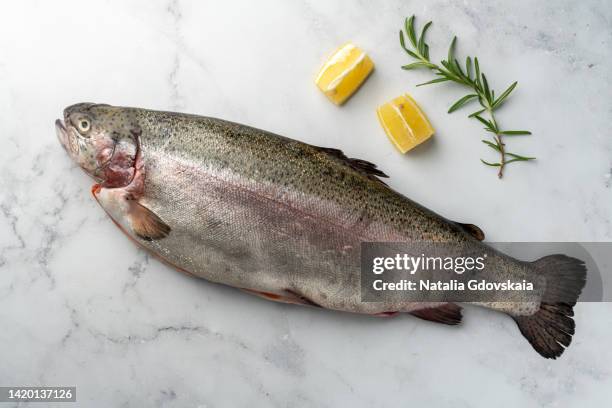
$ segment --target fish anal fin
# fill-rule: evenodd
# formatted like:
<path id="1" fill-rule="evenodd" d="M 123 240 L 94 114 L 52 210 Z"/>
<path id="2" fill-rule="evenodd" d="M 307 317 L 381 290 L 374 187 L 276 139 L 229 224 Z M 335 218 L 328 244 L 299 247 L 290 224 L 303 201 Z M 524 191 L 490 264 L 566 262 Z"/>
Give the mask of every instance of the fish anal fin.
<path id="1" fill-rule="evenodd" d="M 340 161 L 371 179 L 379 182 L 385 184 L 379 177 L 388 178 L 389 176 L 379 169 L 378 170 L 377 165 L 365 160 L 347 157 L 342 150 L 331 148 L 315 146 L 311 146 L 315 149 L 335 158 Z"/>
<path id="2" fill-rule="evenodd" d="M 382 312 L 374 314 L 373 316 L 380 317 L 394 317 L 396 316 L 401 312 L 397 311 L 384 311 L 386 312 Z"/>
<path id="3" fill-rule="evenodd" d="M 459 227 L 479 241 L 483 241 L 485 239 L 485 235 L 483 231 L 477 226 L 473 224 L 454 222 Z"/>
<path id="4" fill-rule="evenodd" d="M 447 303 L 440 306 L 409 312 L 414 316 L 424 320 L 450 325 L 457 325 L 462 321 L 461 307 L 453 303 Z"/>
<path id="5" fill-rule="evenodd" d="M 149 241 L 161 239 L 167 237 L 171 230 L 171 229 L 162 219 L 149 209 L 136 201 L 130 201 L 129 206 L 129 215 L 132 229 L 137 236 L 145 240 Z"/>

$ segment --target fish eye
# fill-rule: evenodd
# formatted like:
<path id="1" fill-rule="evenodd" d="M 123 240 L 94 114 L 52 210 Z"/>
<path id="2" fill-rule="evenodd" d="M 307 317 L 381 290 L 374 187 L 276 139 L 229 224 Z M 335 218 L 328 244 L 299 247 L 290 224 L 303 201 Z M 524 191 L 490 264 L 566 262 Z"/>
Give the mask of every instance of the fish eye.
<path id="1" fill-rule="evenodd" d="M 78 129 L 81 134 L 86 133 L 90 130 L 91 126 L 91 124 L 89 120 L 85 118 L 82 118 L 77 121 L 77 125 Z"/>

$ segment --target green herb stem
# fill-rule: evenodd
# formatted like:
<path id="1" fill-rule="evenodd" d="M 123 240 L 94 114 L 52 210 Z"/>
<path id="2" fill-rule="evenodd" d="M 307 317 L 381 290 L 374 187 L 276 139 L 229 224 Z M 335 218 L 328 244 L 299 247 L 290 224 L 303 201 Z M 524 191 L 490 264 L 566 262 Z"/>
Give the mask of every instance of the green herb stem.
<path id="1" fill-rule="evenodd" d="M 483 124 L 486 131 L 492 134 L 492 140 L 481 140 L 484 144 L 496 151 L 500 156 L 499 162 L 491 163 L 481 159 L 482 164 L 498 168 L 498 176 L 501 180 L 506 165 L 513 162 L 535 160 L 535 158 L 508 152 L 504 140 L 504 136 L 530 135 L 531 132 L 524 130 L 501 130 L 496 119 L 495 112 L 506 100 L 517 86 L 517 82 L 512 83 L 506 90 L 496 98 L 494 90 L 490 88 L 486 75 L 481 71 L 478 58 L 467 57 L 463 68 L 454 55 L 454 49 L 457 38 L 453 38 L 449 47 L 447 59 L 442 61 L 439 65 L 431 62 L 429 55 L 429 46 L 425 41 L 425 35 L 432 22 L 426 23 L 423 27 L 420 35 L 415 34 L 414 15 L 405 20 L 404 31 L 400 30 L 400 43 L 405 52 L 418 61 L 402 66 L 402 69 L 408 70 L 420 68 L 426 68 L 434 72 L 437 78 L 416 86 L 421 86 L 450 81 L 463 85 L 471 89 L 471 93 L 459 99 L 448 109 L 449 114 L 477 99 L 482 109 L 467 116 L 478 120 Z M 408 37 L 410 48 L 407 43 L 405 37 Z M 486 112 L 487 118 L 481 116 Z"/>

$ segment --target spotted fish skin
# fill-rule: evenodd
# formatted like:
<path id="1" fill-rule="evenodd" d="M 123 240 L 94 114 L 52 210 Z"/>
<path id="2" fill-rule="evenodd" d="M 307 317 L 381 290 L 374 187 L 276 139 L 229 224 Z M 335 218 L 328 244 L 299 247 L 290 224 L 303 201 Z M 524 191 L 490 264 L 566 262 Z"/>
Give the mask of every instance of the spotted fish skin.
<path id="1" fill-rule="evenodd" d="M 419 205 L 388 187 L 381 179 L 387 176 L 369 162 L 345 157 L 339 150 L 313 146 L 251 127 L 213 118 L 178 113 L 86 103 L 69 106 L 64 112 L 64 121 L 55 122 L 59 138 L 73 159 L 100 183 L 93 189 L 95 198 L 111 217 L 132 239 L 167 263 L 196 276 L 249 291 L 272 300 L 318 306 L 331 309 L 375 315 L 391 315 L 397 312 L 411 312 L 421 317 L 446 323 L 459 321 L 461 314 L 444 300 L 444 295 L 424 303 L 420 295 L 400 301 L 362 302 L 360 283 L 360 247 L 362 242 L 433 242 L 458 243 L 478 253 L 486 251 L 492 255 L 487 263 L 490 278 L 517 281 L 527 278 L 545 281 L 546 275 L 536 278 L 537 266 L 508 257 L 487 247 L 479 239 L 483 233 L 476 227 L 456 224 Z M 519 291 L 512 302 L 490 302 L 482 305 L 517 316 L 534 316 L 540 309 L 540 302 L 527 301 Z M 78 124 L 84 120 L 92 124 L 86 135 L 79 134 Z M 81 146 L 83 154 L 70 149 L 74 145 Z M 435 316 L 427 310 L 439 310 Z M 110 160 L 108 146 L 113 146 Z"/>

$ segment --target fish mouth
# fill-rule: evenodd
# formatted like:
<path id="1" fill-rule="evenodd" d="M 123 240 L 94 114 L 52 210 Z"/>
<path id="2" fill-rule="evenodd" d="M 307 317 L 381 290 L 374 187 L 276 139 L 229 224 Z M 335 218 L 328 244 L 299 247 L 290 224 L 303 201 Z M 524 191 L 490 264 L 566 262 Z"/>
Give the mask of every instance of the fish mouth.
<path id="1" fill-rule="evenodd" d="M 56 135 L 60 143 L 71 157 L 74 160 L 78 162 L 79 147 L 76 138 L 70 136 L 70 132 L 77 132 L 72 127 L 69 119 L 62 120 L 60 119 L 56 119 L 55 124 Z M 95 172 L 97 173 L 102 171 L 110 165 L 115 155 L 116 147 L 116 143 L 112 143 L 112 149 L 107 159 L 99 165 Z"/>
<path id="2" fill-rule="evenodd" d="M 69 155 L 73 160 L 78 161 L 79 150 L 80 150 L 78 143 L 75 137 L 71 137 L 71 129 L 65 125 L 66 121 L 62 121 L 60 118 L 55 121 L 55 126 L 56 134 L 60 143 L 64 148 Z"/>
<path id="3" fill-rule="evenodd" d="M 65 126 L 63 121 L 60 119 L 56 119 L 55 124 L 56 135 L 57 135 L 59 141 L 63 147 L 67 150 L 68 150 L 67 144 L 68 136 L 68 132 Z"/>

